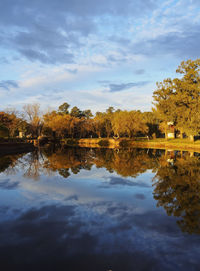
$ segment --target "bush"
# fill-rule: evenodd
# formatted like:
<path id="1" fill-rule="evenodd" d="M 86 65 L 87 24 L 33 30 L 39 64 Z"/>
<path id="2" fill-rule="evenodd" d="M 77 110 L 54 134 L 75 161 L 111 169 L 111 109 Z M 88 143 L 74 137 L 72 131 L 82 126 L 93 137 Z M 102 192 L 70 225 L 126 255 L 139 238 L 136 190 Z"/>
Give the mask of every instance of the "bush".
<path id="1" fill-rule="evenodd" d="M 0 124 L 0 138 L 4 138 L 9 136 L 9 129 L 8 131 L 7 127 L 3 126 L 5 125 Z"/>
<path id="2" fill-rule="evenodd" d="M 64 142 L 66 145 L 76 145 L 77 144 L 77 140 L 75 139 L 65 139 Z"/>
<path id="3" fill-rule="evenodd" d="M 120 141 L 119 146 L 122 147 L 128 147 L 129 145 L 129 144 L 128 140 L 124 139 Z"/>
<path id="4" fill-rule="evenodd" d="M 104 146 L 105 147 L 109 146 L 109 140 L 105 140 L 107 139 L 103 140 L 103 139 L 99 141 L 98 144 L 100 146 Z"/>

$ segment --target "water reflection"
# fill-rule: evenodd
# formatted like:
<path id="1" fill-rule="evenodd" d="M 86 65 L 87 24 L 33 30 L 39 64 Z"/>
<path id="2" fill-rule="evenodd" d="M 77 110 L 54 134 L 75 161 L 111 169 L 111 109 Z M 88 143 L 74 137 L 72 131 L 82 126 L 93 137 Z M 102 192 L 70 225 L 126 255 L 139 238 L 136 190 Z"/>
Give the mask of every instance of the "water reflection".
<path id="1" fill-rule="evenodd" d="M 200 234 L 200 160 L 199 156 L 195 157 L 190 155 L 189 153 L 184 153 L 186 154 L 180 156 L 176 156 L 168 162 L 162 157 L 160 160 L 160 165 L 154 178 L 154 197 L 158 202 L 158 206 L 162 206 L 166 211 L 168 215 L 173 215 L 180 218 L 177 222 L 180 227 L 184 232 Z"/>
<path id="2" fill-rule="evenodd" d="M 8 168 L 20 167 L 20 170 L 25 170 L 24 175 L 29 178 L 38 179 L 43 172 L 52 175 L 56 172 L 60 174 L 62 177 L 67 178 L 70 176 L 70 171 L 74 174 L 79 173 L 81 169 L 90 170 L 94 164 L 98 168 L 106 168 L 111 174 L 114 170 L 119 175 L 125 177 L 135 177 L 149 169 L 155 170 L 157 168 L 159 160 L 158 159 L 164 152 L 160 150 L 152 151 L 154 150 L 129 149 L 125 150 L 101 149 L 74 148 L 62 149 L 58 148 L 57 150 L 51 147 L 34 151 L 23 157 L 23 161 L 19 160 L 23 155 L 9 156 L 0 157 L 0 170 L 2 167 L 2 172 Z"/>
<path id="3" fill-rule="evenodd" d="M 20 155 L 12 155 L 4 156 L 0 156 L 0 173 L 3 172 L 9 168 L 9 172 L 6 173 L 12 172 L 12 170 L 15 170 L 15 167 L 18 162 L 19 164 L 19 159 L 25 155 L 21 154 L 18 154 Z"/>
<path id="4" fill-rule="evenodd" d="M 17 265 L 25 269 L 31 266 L 31 270 L 46 268 L 50 270 L 123 270 L 198 270 L 199 264 L 198 252 L 200 248 L 200 197 L 200 159 L 198 154 L 174 152 L 166 152 L 162 150 L 127 149 L 125 150 L 74 148 L 61 149 L 53 146 L 48 147 L 25 155 L 6 156 L 0 159 L 0 241 L 0 259 L 2 264 L 11 269 Z"/>

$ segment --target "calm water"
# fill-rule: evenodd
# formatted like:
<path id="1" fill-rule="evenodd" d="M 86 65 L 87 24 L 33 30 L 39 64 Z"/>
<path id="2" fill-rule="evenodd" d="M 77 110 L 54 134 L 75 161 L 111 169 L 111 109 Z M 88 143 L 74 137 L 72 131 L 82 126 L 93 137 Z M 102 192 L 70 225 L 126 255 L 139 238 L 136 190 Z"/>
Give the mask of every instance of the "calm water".
<path id="1" fill-rule="evenodd" d="M 49 147 L 32 153 L 0 157 L 0 266 L 2 270 L 66 270 L 73 271 L 84 270 L 88 271 L 165 270 L 200 270 L 200 156 L 196 153 L 167 152 L 159 150 L 124 150 L 71 148 L 62 150 Z"/>

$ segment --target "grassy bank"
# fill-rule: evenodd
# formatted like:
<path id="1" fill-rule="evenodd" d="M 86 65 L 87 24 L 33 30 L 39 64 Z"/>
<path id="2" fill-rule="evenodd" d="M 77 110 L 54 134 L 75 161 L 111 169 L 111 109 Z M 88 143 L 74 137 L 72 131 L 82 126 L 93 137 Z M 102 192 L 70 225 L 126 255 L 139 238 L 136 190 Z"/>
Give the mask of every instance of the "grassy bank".
<path id="1" fill-rule="evenodd" d="M 166 140 L 162 138 L 150 140 L 146 138 L 137 138 L 133 139 L 123 138 L 118 139 L 108 138 L 83 138 L 81 139 L 65 139 L 61 141 L 63 145 L 68 146 L 74 146 L 94 148 L 142 148 L 163 149 L 167 149 L 176 150 L 200 152 L 200 140 L 192 142 L 187 139 L 174 139 Z M 0 155 L 11 154 L 26 152 L 33 150 L 35 148 L 33 144 L 25 142 L 20 141 L 12 142 L 13 141 L 5 142 L 0 142 Z"/>
<path id="2" fill-rule="evenodd" d="M 146 138 L 127 139 L 127 138 L 116 139 L 116 140 L 112 138 L 84 138 L 82 139 L 67 139 L 63 141 L 63 143 L 69 146 L 91 147 L 103 147 L 114 148 L 129 147 L 150 148 L 167 149 L 178 150 L 195 151 L 200 152 L 200 140 L 198 140 L 194 142 L 189 141 L 189 139 L 172 139 L 166 140 L 163 138 L 149 140 Z"/>

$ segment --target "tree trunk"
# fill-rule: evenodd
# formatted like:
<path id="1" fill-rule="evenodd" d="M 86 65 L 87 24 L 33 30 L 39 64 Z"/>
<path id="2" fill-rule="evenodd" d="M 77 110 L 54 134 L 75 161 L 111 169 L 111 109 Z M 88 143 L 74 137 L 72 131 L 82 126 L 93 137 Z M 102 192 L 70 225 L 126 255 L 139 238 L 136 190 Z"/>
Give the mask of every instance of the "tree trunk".
<path id="1" fill-rule="evenodd" d="M 53 131 L 53 138 L 54 142 L 56 139 L 56 133 L 57 132 Z"/>
<path id="2" fill-rule="evenodd" d="M 165 139 L 167 140 L 168 139 L 168 135 L 167 128 L 165 128 Z"/>
<path id="3" fill-rule="evenodd" d="M 184 131 L 180 130 L 180 139 L 183 139 L 183 132 Z"/>

